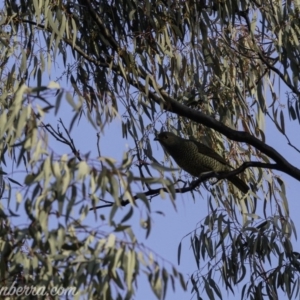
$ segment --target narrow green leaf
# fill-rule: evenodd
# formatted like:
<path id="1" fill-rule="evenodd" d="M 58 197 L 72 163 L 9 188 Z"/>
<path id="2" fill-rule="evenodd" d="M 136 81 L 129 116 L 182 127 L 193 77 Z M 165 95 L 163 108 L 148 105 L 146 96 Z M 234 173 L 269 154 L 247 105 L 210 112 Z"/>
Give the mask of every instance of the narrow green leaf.
<path id="1" fill-rule="evenodd" d="M 178 246 L 177 257 L 178 265 L 180 265 L 181 253 L 181 249 L 182 245 L 181 241 Z"/>
<path id="2" fill-rule="evenodd" d="M 283 134 L 285 134 L 285 125 L 283 112 L 281 109 L 280 113 L 280 117 L 281 127 Z"/>
<path id="3" fill-rule="evenodd" d="M 121 223 L 123 223 L 127 221 L 132 217 L 133 213 L 133 208 L 131 205 L 130 208 L 126 215 L 124 216 L 120 222 Z"/>
<path id="4" fill-rule="evenodd" d="M 22 185 L 20 183 L 13 179 L 9 177 L 8 178 L 9 181 L 18 185 L 22 187 Z"/>

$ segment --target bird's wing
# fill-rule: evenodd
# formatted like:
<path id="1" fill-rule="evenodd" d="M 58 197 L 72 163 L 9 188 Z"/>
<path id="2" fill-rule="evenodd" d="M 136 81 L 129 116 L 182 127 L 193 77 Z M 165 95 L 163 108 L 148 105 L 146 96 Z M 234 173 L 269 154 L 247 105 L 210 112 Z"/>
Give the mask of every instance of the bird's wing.
<path id="1" fill-rule="evenodd" d="M 206 155 L 215 159 L 223 164 L 228 165 L 228 162 L 220 155 L 212 149 L 204 144 L 201 143 L 196 141 L 192 141 L 197 145 L 198 149 L 198 152 Z"/>

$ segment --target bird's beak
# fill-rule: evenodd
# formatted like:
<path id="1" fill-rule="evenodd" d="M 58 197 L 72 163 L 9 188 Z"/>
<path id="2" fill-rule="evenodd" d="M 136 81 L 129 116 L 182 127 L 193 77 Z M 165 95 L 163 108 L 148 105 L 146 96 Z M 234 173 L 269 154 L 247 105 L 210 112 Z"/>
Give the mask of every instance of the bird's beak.
<path id="1" fill-rule="evenodd" d="M 159 139 L 160 138 L 156 137 L 155 136 L 154 141 L 159 141 Z"/>

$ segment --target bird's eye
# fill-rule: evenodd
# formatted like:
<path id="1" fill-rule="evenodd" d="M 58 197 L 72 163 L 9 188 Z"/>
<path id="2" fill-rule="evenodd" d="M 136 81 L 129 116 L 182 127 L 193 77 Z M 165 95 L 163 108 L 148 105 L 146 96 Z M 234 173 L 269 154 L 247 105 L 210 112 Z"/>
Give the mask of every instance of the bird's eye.
<path id="1" fill-rule="evenodd" d="M 166 135 L 163 136 L 164 139 L 168 139 L 168 136 Z"/>

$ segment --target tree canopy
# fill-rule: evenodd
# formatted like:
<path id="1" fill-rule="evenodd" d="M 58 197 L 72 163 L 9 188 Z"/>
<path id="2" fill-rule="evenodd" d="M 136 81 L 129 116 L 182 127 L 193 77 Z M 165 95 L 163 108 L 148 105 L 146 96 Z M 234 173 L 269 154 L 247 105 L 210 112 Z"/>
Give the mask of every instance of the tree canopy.
<path id="1" fill-rule="evenodd" d="M 290 177 L 300 181 L 299 165 L 269 145 L 266 124 L 271 124 L 275 134 L 285 137 L 286 145 L 300 155 L 296 137 L 290 134 L 292 128 L 298 128 L 300 120 L 299 76 L 300 72 L 300 5 L 299 1 L 261 0 L 224 1 L 194 0 L 187 1 L 79 0 L 6 0 L 1 7 L 0 54 L 0 152 L 1 162 L 0 247 L 1 251 L 0 274 L 2 284 L 34 285 L 38 287 L 75 287 L 77 295 L 93 299 L 134 299 L 140 277 L 146 277 L 157 299 L 165 299 L 168 285 L 175 289 L 189 289 L 194 299 L 222 299 L 222 288 L 233 294 L 239 289 L 242 299 L 278 299 L 281 292 L 289 299 L 299 296 L 300 255 L 292 242 L 297 235 L 295 226 L 291 218 L 284 180 Z M 183 194 L 202 202 L 205 194 L 210 212 L 189 236 L 195 267 L 188 279 L 178 271 L 175 265 L 165 263 L 164 259 L 140 242 L 136 235 L 137 228 L 130 223 L 134 216 L 141 214 L 141 226 L 150 236 L 152 218 L 151 199 L 168 197 L 176 208 L 176 197 Z M 163 161 L 154 150 L 153 138 L 162 130 L 174 132 L 182 137 L 199 140 L 224 157 L 234 169 L 223 174 L 209 173 L 195 179 L 179 170 L 166 154 Z M 119 129 L 123 144 L 129 144 L 120 163 L 115 158 L 101 155 L 101 137 L 117 118 L 121 123 Z M 251 189 L 245 196 L 224 179 L 234 174 L 239 175 Z M 83 152 L 84 145 L 76 142 L 76 137 L 88 128 L 95 135 L 89 146 L 90 152 Z M 176 249 L 180 263 L 182 241 Z M 89 220 L 100 226 L 91 227 Z"/>

